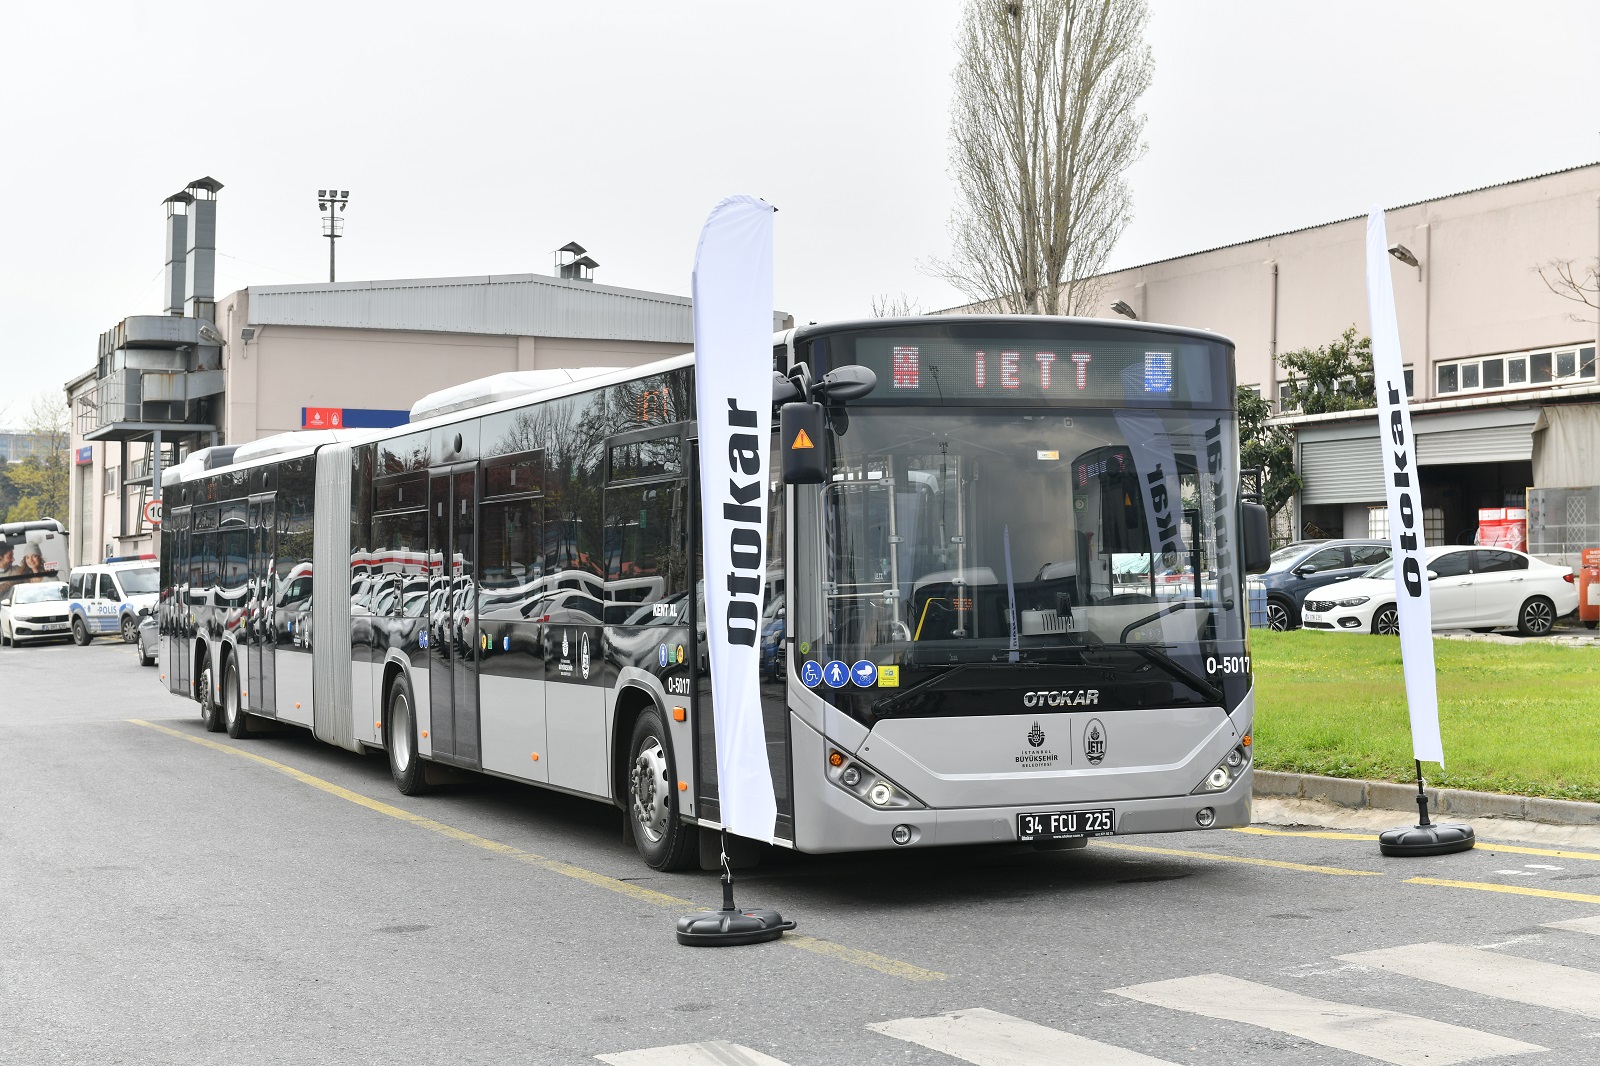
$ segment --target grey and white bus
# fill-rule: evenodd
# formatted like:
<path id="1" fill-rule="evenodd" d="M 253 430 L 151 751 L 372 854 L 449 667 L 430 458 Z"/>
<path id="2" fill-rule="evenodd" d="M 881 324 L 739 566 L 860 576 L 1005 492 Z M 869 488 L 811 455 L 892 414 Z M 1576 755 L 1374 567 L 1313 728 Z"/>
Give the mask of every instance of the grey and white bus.
<path id="1" fill-rule="evenodd" d="M 1013 841 L 1072 848 L 1092 837 L 1245 825 L 1250 818 L 1252 696 L 1244 573 L 1266 563 L 1265 512 L 1240 497 L 1232 343 L 1212 333 L 1134 323 L 1040 317 L 949 316 L 811 326 L 778 334 L 771 357 L 776 376 L 863 366 L 877 377 L 870 394 L 831 411 L 821 437 L 825 483 L 775 487 L 770 506 L 762 697 L 781 842 L 809 853 Z M 164 478 L 161 623 L 169 689 L 198 700 L 207 727 L 246 737 L 257 718 L 293 723 L 350 750 L 385 749 L 398 789 L 414 795 L 444 776 L 470 770 L 615 803 L 646 862 L 661 869 L 694 863 L 718 818 L 714 715 L 704 640 L 692 354 L 626 370 L 533 372 L 457 387 L 418 403 L 407 426 L 366 433 L 290 434 L 241 447 L 220 466 L 194 456 Z"/>

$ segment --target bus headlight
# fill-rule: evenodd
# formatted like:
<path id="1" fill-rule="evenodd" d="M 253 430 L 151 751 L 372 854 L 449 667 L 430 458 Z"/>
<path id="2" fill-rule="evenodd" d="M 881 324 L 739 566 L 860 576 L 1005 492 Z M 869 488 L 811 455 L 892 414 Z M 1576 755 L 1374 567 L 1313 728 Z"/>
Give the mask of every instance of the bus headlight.
<path id="1" fill-rule="evenodd" d="M 880 809 L 920 808 L 924 806 L 901 787 L 866 764 L 851 758 L 834 748 L 828 756 L 826 774 L 832 783 L 868 805 Z"/>
<path id="2" fill-rule="evenodd" d="M 1241 743 L 1229 752 L 1194 790 L 1191 794 L 1206 794 L 1224 791 L 1233 784 L 1249 764 L 1251 748 L 1249 744 Z"/>

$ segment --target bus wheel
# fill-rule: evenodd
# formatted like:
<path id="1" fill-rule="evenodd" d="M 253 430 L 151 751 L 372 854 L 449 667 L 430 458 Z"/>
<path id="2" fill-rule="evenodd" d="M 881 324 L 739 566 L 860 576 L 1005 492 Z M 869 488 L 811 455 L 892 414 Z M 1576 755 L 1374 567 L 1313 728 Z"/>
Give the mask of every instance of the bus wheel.
<path id="1" fill-rule="evenodd" d="M 429 791 L 426 768 L 418 752 L 416 719 L 413 711 L 414 703 L 410 686 L 404 675 L 399 675 L 391 687 L 384 724 L 384 739 L 393 779 L 399 791 L 405 795 L 418 795 Z"/>
<path id="2" fill-rule="evenodd" d="M 79 646 L 86 646 L 90 644 L 92 637 L 82 616 L 73 618 L 71 629 L 73 642 Z"/>
<path id="3" fill-rule="evenodd" d="M 225 724 L 221 707 L 217 703 L 213 695 L 213 682 L 211 665 L 208 657 L 203 663 L 196 682 L 197 696 L 200 706 L 200 716 L 205 729 L 210 732 L 220 732 L 224 730 Z"/>
<path id="4" fill-rule="evenodd" d="M 250 736 L 249 716 L 243 707 L 236 658 L 230 656 L 224 672 L 223 693 L 223 712 L 227 734 L 234 739 L 243 739 Z"/>
<path id="5" fill-rule="evenodd" d="M 138 640 L 138 621 L 137 616 L 130 614 L 124 614 L 120 625 L 122 640 L 130 645 Z"/>
<path id="6" fill-rule="evenodd" d="M 679 816 L 678 792 L 666 740 L 668 735 L 661 713 L 651 706 L 641 713 L 636 722 L 630 746 L 628 801 L 627 815 L 632 821 L 632 832 L 637 847 L 648 866 L 663 870 L 683 869 L 692 862 L 698 863 L 698 837 L 693 828 L 683 824 Z"/>

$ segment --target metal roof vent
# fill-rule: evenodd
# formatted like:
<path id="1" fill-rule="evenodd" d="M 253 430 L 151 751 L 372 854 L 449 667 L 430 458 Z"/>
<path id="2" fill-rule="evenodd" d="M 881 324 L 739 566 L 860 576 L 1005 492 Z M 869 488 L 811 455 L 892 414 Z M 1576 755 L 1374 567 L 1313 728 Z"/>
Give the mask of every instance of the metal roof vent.
<path id="1" fill-rule="evenodd" d="M 600 265 L 586 254 L 586 249 L 576 242 L 570 242 L 554 252 L 557 277 L 565 279 L 592 282 L 594 270 Z"/>

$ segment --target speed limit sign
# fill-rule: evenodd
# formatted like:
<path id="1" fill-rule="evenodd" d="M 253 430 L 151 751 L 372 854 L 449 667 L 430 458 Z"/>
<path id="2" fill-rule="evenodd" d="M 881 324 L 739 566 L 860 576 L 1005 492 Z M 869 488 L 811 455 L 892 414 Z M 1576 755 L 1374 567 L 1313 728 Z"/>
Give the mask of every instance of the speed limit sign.
<path id="1" fill-rule="evenodd" d="M 158 500 L 150 500 L 144 506 L 143 513 L 147 523 L 154 526 L 159 526 L 162 522 L 162 502 Z"/>

